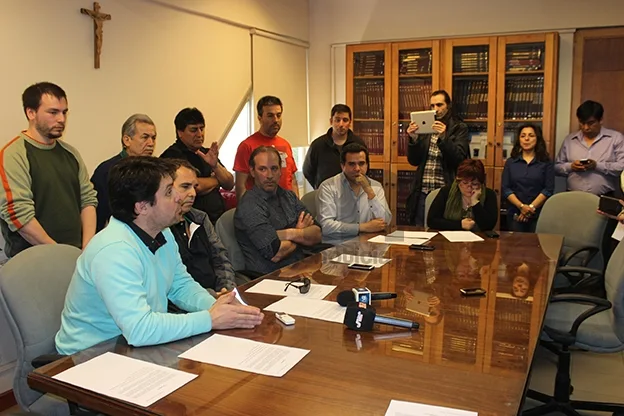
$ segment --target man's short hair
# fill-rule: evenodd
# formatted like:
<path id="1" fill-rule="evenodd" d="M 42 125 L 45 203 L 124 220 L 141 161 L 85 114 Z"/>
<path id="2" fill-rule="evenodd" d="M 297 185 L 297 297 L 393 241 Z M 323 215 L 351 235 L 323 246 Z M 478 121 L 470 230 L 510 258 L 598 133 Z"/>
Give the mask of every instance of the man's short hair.
<path id="1" fill-rule="evenodd" d="M 278 97 L 272 96 L 265 96 L 261 98 L 260 98 L 257 103 L 257 112 L 259 116 L 262 116 L 263 112 L 263 108 L 264 106 L 268 106 L 279 105 L 282 111 L 283 111 L 283 106 L 282 102 Z"/>
<path id="2" fill-rule="evenodd" d="M 195 124 L 200 124 L 205 125 L 205 120 L 201 111 L 194 107 L 192 108 L 185 108 L 179 112 L 176 116 L 174 120 L 176 131 L 176 138 L 179 138 L 177 132 L 180 131 L 184 131 L 188 125 Z"/>
<path id="3" fill-rule="evenodd" d="M 109 201 L 112 215 L 119 220 L 128 223 L 133 221 L 137 216 L 135 209 L 135 203 L 144 201 L 154 206 L 157 191 L 160 187 L 162 179 L 168 177 L 175 178 L 176 169 L 174 164 L 169 160 L 146 156 L 138 156 L 121 159 L 111 170 L 108 178 Z"/>
<path id="4" fill-rule="evenodd" d="M 346 155 L 350 153 L 355 153 L 359 154 L 361 152 L 365 152 L 366 162 L 369 166 L 369 152 L 366 146 L 359 143 L 349 143 L 343 147 L 340 156 L 341 164 L 345 165 L 346 161 Z"/>
<path id="5" fill-rule="evenodd" d="M 185 159 L 173 158 L 167 160 L 174 165 L 174 168 L 176 172 L 179 168 L 183 167 L 188 169 L 192 171 L 199 177 L 200 173 L 200 171 L 195 167 L 187 160 Z M 175 180 L 175 176 L 174 174 L 174 178 Z"/>
<path id="6" fill-rule="evenodd" d="M 144 114 L 137 113 L 131 116 L 123 123 L 121 131 L 121 139 L 122 149 L 124 146 L 123 137 L 127 135 L 127 136 L 132 137 L 136 134 L 136 124 L 140 122 L 140 123 L 144 123 L 150 125 L 155 126 L 155 124 L 150 117 Z"/>
<path id="7" fill-rule="evenodd" d="M 277 156 L 279 165 L 281 168 L 281 157 L 278 150 L 275 147 L 271 146 L 260 146 L 254 150 L 251 154 L 250 156 L 249 163 L 250 169 L 254 169 L 255 167 L 255 158 L 258 154 L 263 153 L 272 152 Z"/>
<path id="8" fill-rule="evenodd" d="M 331 115 L 332 119 L 333 117 L 336 113 L 348 113 L 350 121 L 352 118 L 352 112 L 349 106 L 348 106 L 344 104 L 337 104 L 332 107 L 331 111 Z"/>
<path id="9" fill-rule="evenodd" d="M 590 118 L 594 117 L 598 121 L 602 120 L 604 113 L 604 108 L 600 103 L 590 100 L 584 102 L 577 108 L 576 115 L 578 119 L 582 123 L 587 122 Z"/>
<path id="10" fill-rule="evenodd" d="M 52 96 L 60 100 L 64 98 L 67 99 L 65 91 L 57 85 L 49 82 L 40 82 L 30 86 L 22 93 L 22 98 L 24 113 L 27 114 L 27 109 L 32 109 L 37 111 L 41 104 L 41 99 L 42 95 L 47 94 Z"/>

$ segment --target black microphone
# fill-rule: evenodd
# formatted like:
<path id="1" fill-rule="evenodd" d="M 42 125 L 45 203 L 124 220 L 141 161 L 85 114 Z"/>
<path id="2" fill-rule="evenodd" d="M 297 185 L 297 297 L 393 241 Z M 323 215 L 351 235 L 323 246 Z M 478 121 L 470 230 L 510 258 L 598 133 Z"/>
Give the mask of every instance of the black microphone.
<path id="1" fill-rule="evenodd" d="M 356 302 L 361 300 L 355 292 L 346 290 L 338 293 L 337 298 L 337 302 L 342 306 L 347 306 L 351 302 L 356 301 Z M 392 292 L 381 292 L 377 293 L 370 293 L 370 300 L 384 300 L 397 298 L 397 294 Z"/>
<path id="2" fill-rule="evenodd" d="M 412 329 L 418 329 L 420 325 L 416 322 L 387 316 L 377 315 L 374 307 L 361 302 L 350 302 L 347 306 L 344 320 L 344 324 L 350 329 L 358 331 L 372 331 L 374 323 L 384 324 L 389 325 Z"/>

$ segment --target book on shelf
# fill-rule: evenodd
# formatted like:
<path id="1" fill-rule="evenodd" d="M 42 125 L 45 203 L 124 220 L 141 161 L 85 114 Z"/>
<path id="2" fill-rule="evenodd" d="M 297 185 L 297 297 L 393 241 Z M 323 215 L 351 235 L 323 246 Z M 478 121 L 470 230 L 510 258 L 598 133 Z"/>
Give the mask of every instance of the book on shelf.
<path id="1" fill-rule="evenodd" d="M 453 91 L 453 98 L 456 114 L 460 117 L 466 119 L 486 119 L 488 114 L 488 84 L 487 80 L 472 79 L 468 80 L 463 79 L 461 80 L 455 80 Z"/>
<path id="2" fill-rule="evenodd" d="M 407 127 L 409 126 L 409 122 L 401 122 L 399 123 L 398 146 L 397 150 L 399 156 L 407 156 L 407 151 L 409 140 L 409 136 L 407 133 Z"/>
<path id="3" fill-rule="evenodd" d="M 507 51 L 506 56 L 506 69 L 511 72 L 534 71 L 543 69 L 543 56 L 544 52 L 542 47 L 537 47 L 533 46 L 529 47 L 523 46 L 515 46 Z"/>
<path id="4" fill-rule="evenodd" d="M 353 110 L 354 114 L 354 118 L 367 119 L 384 119 L 384 107 L 385 103 L 384 90 L 384 85 L 383 81 L 371 80 L 357 80 L 354 84 L 354 96 L 353 98 L 354 106 Z"/>
<path id="5" fill-rule="evenodd" d="M 384 173 L 383 169 L 371 169 L 369 168 L 367 172 L 367 176 L 377 181 L 383 185 L 384 183 Z"/>
<path id="6" fill-rule="evenodd" d="M 508 78 L 505 83 L 505 109 L 504 118 L 508 120 L 538 119 L 543 117 L 543 102 L 544 80 L 544 76 L 526 76 L 518 77 L 514 76 L 513 78 Z"/>
<path id="7" fill-rule="evenodd" d="M 430 103 L 430 97 L 432 90 L 431 80 L 411 80 L 408 82 L 400 81 L 399 88 L 399 119 L 410 119 L 410 113 L 414 111 L 421 111 L 429 109 Z"/>
<path id="8" fill-rule="evenodd" d="M 432 71 L 432 51 L 428 49 L 421 50 L 407 51 L 401 53 L 399 59 L 399 74 L 404 75 L 409 75 L 430 74 Z"/>
<path id="9" fill-rule="evenodd" d="M 382 123 L 368 122 L 358 122 L 354 127 L 354 133 L 360 137 L 365 143 L 371 155 L 382 155 L 384 152 L 384 131 Z"/>
<path id="10" fill-rule="evenodd" d="M 489 55 L 487 50 L 480 50 L 482 51 L 463 52 L 459 52 L 454 55 L 453 62 L 453 72 L 457 73 L 466 72 L 487 72 L 489 64 Z"/>
<path id="11" fill-rule="evenodd" d="M 353 64 L 354 76 L 384 76 L 384 57 L 383 52 L 362 52 L 354 54 L 354 62 Z"/>

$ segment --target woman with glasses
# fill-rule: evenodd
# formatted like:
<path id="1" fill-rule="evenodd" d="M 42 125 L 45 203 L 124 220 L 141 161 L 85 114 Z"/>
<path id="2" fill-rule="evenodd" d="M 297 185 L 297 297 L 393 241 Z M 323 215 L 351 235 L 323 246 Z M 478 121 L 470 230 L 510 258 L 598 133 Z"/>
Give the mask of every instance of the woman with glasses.
<path id="1" fill-rule="evenodd" d="M 493 190 L 485 187 L 485 169 L 483 164 L 480 160 L 472 159 L 466 159 L 458 166 L 456 178 L 452 184 L 441 188 L 430 208 L 427 219 L 427 223 L 430 228 L 438 230 L 459 230 L 482 231 L 492 230 L 496 225 L 498 214 L 497 196 Z"/>
<path id="2" fill-rule="evenodd" d="M 507 223 L 509 231 L 528 232 L 535 232 L 537 221 L 541 207 L 554 191 L 554 167 L 546 149 L 546 144 L 539 126 L 532 124 L 523 124 L 518 129 L 516 140 L 510 158 L 506 161 L 502 177 L 502 196 L 510 202 L 507 211 Z"/>

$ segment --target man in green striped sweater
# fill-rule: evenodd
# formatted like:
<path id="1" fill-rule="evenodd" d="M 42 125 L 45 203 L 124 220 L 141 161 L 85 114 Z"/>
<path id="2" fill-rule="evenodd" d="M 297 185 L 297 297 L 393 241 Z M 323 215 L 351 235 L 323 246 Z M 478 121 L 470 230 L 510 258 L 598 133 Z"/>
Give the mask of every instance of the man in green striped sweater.
<path id="1" fill-rule="evenodd" d="M 60 139 L 65 127 L 68 108 L 66 95 L 62 88 L 52 83 L 44 82 L 27 87 L 22 96 L 24 111 L 29 123 L 28 129 L 23 131 L 0 150 L 0 177 L 2 184 L 0 191 L 0 225 L 6 242 L 5 253 L 10 257 L 33 245 L 62 243 L 84 248 L 95 233 L 97 200 L 95 191 L 89 179 L 86 167 L 77 150 Z"/>

